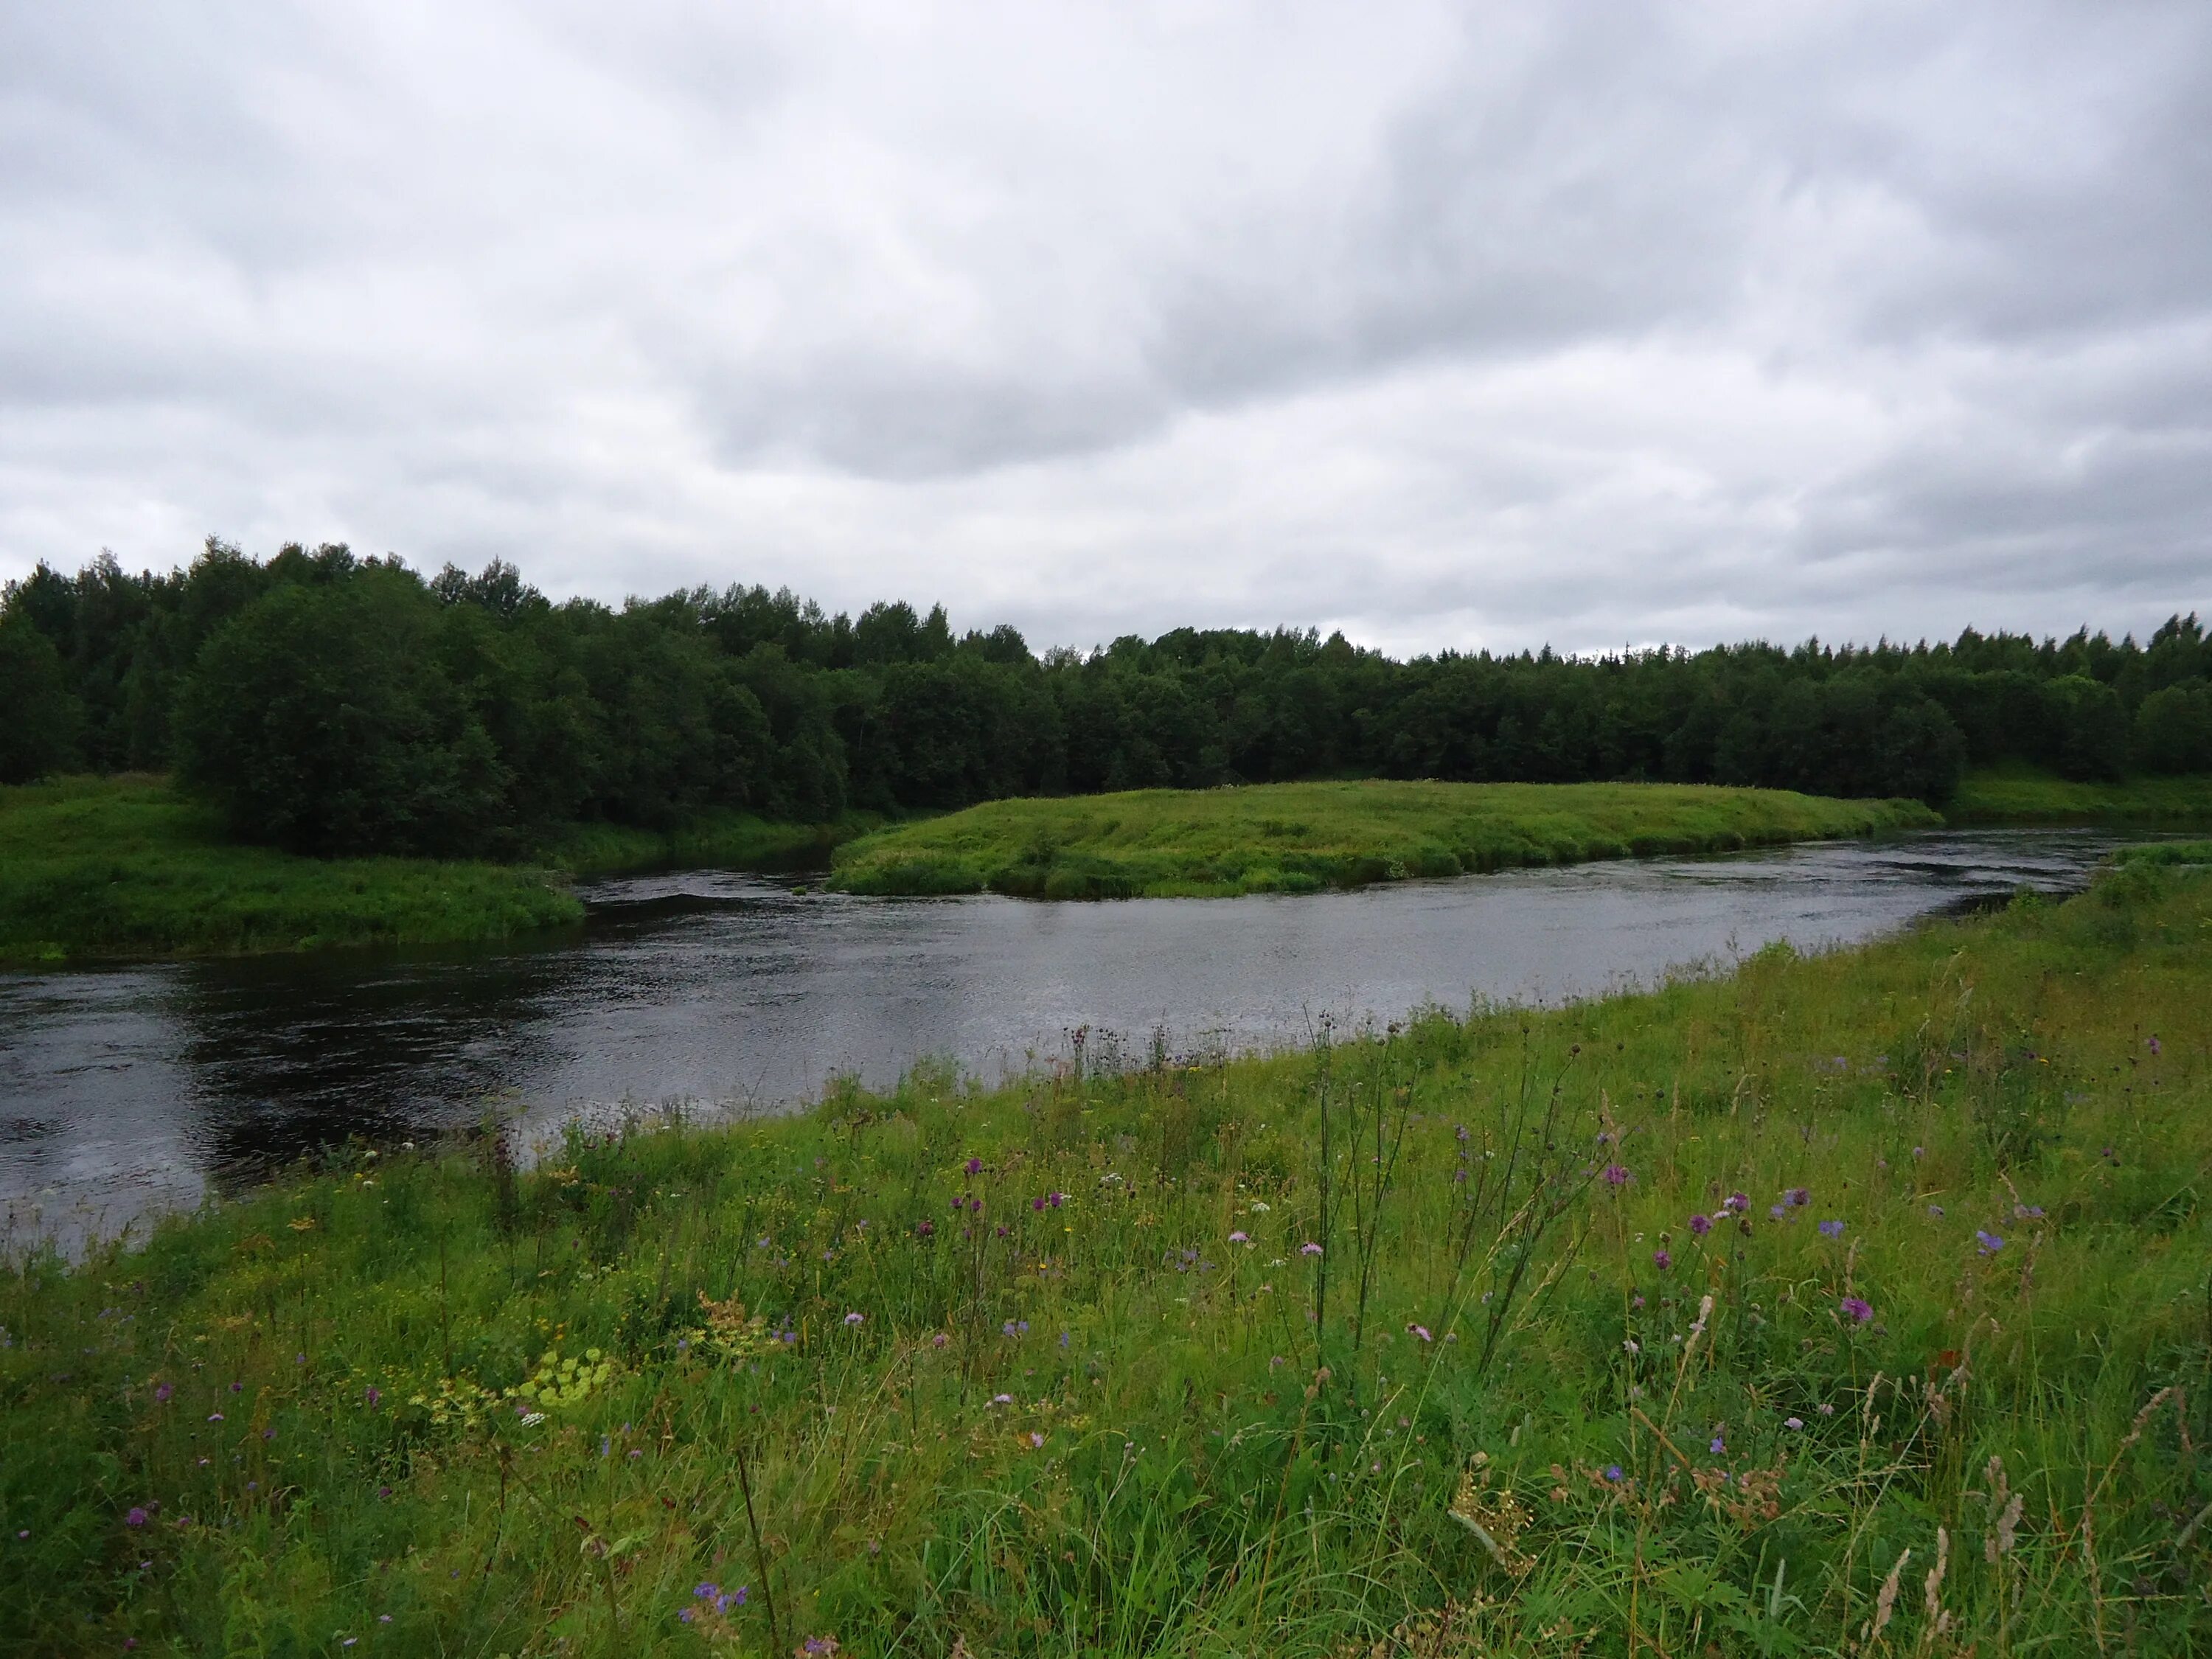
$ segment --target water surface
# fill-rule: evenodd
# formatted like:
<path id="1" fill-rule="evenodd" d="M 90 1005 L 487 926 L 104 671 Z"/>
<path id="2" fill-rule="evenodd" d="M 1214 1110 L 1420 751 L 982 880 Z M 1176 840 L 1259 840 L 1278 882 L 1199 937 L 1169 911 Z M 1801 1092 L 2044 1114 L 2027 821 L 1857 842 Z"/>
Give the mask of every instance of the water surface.
<path id="1" fill-rule="evenodd" d="M 491 1106 L 543 1131 L 573 1115 L 672 1102 L 763 1107 L 815 1097 L 836 1074 L 884 1085 L 928 1056 L 988 1077 L 1066 1058 L 1079 1027 L 1093 1060 L 1150 1049 L 1234 1051 L 1300 1041 L 1319 1018 L 1389 1019 L 1427 1001 L 1461 1008 L 1474 997 L 1551 1002 L 1729 961 L 1779 939 L 1808 950 L 1865 939 L 1932 911 L 2030 886 L 2058 891 L 2077 885 L 2115 838 L 2092 831 L 1997 831 L 1806 845 L 1724 858 L 1613 862 L 1306 896 L 1057 904 L 994 897 L 890 900 L 795 892 L 792 879 L 702 871 L 607 882 L 587 888 L 588 923 L 556 940 L 490 947 L 331 952 L 0 976 L 0 1194 L 12 1233 L 112 1231 L 131 1217 L 242 1183 L 303 1152 L 358 1136 L 392 1143 L 477 1122 Z"/>

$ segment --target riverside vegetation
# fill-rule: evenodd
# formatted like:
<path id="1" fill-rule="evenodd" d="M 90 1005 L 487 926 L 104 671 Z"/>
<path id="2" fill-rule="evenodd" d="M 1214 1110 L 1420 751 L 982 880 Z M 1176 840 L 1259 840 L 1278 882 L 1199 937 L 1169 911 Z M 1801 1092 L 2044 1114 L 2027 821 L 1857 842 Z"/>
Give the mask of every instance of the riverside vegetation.
<path id="1" fill-rule="evenodd" d="M 822 856 L 842 827 L 772 824 L 736 811 L 698 813 L 669 834 L 612 825 L 572 826 L 520 863 L 374 856 L 321 860 L 229 841 L 218 811 L 179 793 L 163 779 L 129 775 L 106 778 L 77 777 L 0 789 L 0 967 L 113 957 L 283 950 L 359 944 L 435 944 L 496 938 L 581 922 L 584 908 L 566 884 L 570 875 L 683 862 L 758 865 Z"/>
<path id="2" fill-rule="evenodd" d="M 2212 1644 L 2212 1253 L 2202 1188 L 2212 1156 L 2212 844 L 2124 862 L 2082 897 L 1929 925 L 1850 954 L 1759 953 L 1732 974 L 1559 1009 L 1439 1012 L 1270 1058 L 1154 1063 L 1104 1076 L 1081 1064 L 990 1092 L 925 1070 L 883 1096 L 842 1089 L 799 1117 L 569 1137 L 520 1170 L 499 1132 L 435 1152 L 353 1155 L 81 1260 L 17 1259 L 0 1285 L 0 1640 L 49 1653 L 1233 1655 L 2189 1653 Z"/>
<path id="3" fill-rule="evenodd" d="M 1608 858 L 1728 850 L 1790 840 L 1838 837 L 1941 824 L 1939 816 L 1917 800 L 1838 802 L 1779 791 L 1660 785 L 1484 785 L 1377 781 L 1273 785 L 1200 792 L 1146 791 L 1087 797 L 994 801 L 945 817 L 884 830 L 839 849 L 830 885 L 863 894 L 997 891 L 1053 899 L 1303 892 L 1382 881 Z"/>

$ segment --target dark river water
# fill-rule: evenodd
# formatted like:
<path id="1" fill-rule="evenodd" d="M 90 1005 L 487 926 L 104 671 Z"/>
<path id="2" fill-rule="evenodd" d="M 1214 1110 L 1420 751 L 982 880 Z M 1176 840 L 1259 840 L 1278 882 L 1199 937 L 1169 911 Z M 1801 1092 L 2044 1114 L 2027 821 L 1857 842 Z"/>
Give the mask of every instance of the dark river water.
<path id="1" fill-rule="evenodd" d="M 2033 887 L 2077 887 L 2114 838 L 2089 831 L 2003 831 L 1808 845 L 1732 857 L 1616 862 L 1310 896 L 1060 904 L 996 897 L 887 901 L 793 891 L 795 878 L 700 872 L 612 881 L 586 890 L 591 917 L 582 929 L 543 943 L 462 949 L 349 951 L 0 976 L 0 1194 L 9 1241 L 112 1232 L 133 1218 L 239 1186 L 304 1152 L 357 1136 L 392 1143 L 474 1123 L 497 1109 L 540 1133 L 566 1120 L 683 1102 L 698 1107 L 768 1106 L 815 1097 L 837 1075 L 885 1085 L 925 1058 L 990 1079 L 1066 1059 L 1079 1026 L 1093 1061 L 1146 1055 L 1157 1039 L 1176 1052 L 1247 1050 L 1301 1040 L 1319 1017 L 1389 1018 L 1428 1001 L 1462 1008 L 1474 998 L 1551 1002 L 1725 963 L 1779 939 L 1807 950 L 1861 939 L 1929 913 Z"/>

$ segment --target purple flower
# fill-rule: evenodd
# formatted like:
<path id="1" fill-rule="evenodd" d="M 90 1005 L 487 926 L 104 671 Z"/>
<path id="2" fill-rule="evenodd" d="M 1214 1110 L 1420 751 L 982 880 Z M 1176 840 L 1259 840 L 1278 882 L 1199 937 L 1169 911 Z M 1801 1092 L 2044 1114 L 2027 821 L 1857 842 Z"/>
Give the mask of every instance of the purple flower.
<path id="1" fill-rule="evenodd" d="M 2025 1220 L 2044 1218 L 2045 1212 L 2042 1206 L 2035 1205 L 2016 1204 L 2014 1212 L 2015 1219 Z"/>
<path id="2" fill-rule="evenodd" d="M 1409 1322 L 1406 1328 L 1407 1331 L 1425 1343 L 1432 1340 L 1431 1334 L 1427 1328 L 1417 1323 Z"/>
<path id="3" fill-rule="evenodd" d="M 1063 1206 L 1067 1195 L 1063 1192 L 1055 1190 L 1048 1194 L 1048 1203 L 1054 1209 Z"/>
<path id="4" fill-rule="evenodd" d="M 217 1412 L 210 1414 L 207 1420 L 210 1422 L 221 1422 L 224 1420 L 222 1413 Z"/>
<path id="5" fill-rule="evenodd" d="M 1809 1190 L 1802 1187 L 1788 1189 L 1785 1193 L 1784 1199 L 1786 1203 L 1792 1206 L 1803 1206 L 1809 1202 Z"/>
<path id="6" fill-rule="evenodd" d="M 1618 1164 L 1609 1164 L 1601 1173 L 1607 1184 L 1617 1188 L 1625 1185 L 1632 1179 L 1631 1170 Z"/>
<path id="7" fill-rule="evenodd" d="M 127 1511 L 125 1520 L 126 1525 L 132 1528 L 143 1528 L 148 1523 L 149 1515 L 145 1507 L 135 1506 Z"/>
<path id="8" fill-rule="evenodd" d="M 1778 1203 L 1771 1206 L 1770 1211 L 1771 1218 L 1778 1221 L 1784 1219 L 1788 1212 L 1785 1205 Z"/>
<path id="9" fill-rule="evenodd" d="M 1723 1435 L 1717 1433 L 1711 1439 L 1709 1445 L 1709 1451 L 1714 1455 L 1724 1455 L 1726 1450 Z"/>
<path id="10" fill-rule="evenodd" d="M 918 1223 L 915 1229 L 916 1237 L 922 1238 L 928 1238 L 933 1236 L 934 1231 L 933 1223 L 925 1218 Z"/>
<path id="11" fill-rule="evenodd" d="M 1705 1214 L 1700 1213 L 1691 1216 L 1686 1225 L 1694 1236 L 1703 1237 L 1710 1232 L 1712 1224 L 1711 1218 Z"/>
<path id="12" fill-rule="evenodd" d="M 1865 1300 L 1854 1296 L 1841 1298 L 1840 1305 L 1842 1311 L 1849 1316 L 1855 1322 L 1864 1323 L 1872 1318 L 1874 1310 Z"/>
<path id="13" fill-rule="evenodd" d="M 964 1167 L 965 1172 L 971 1176 L 978 1174 L 981 1171 L 983 1166 L 980 1158 L 972 1157 L 966 1161 Z"/>
<path id="14" fill-rule="evenodd" d="M 1042 1195 L 1032 1199 L 1031 1205 L 1033 1212 L 1041 1212 L 1046 1207 L 1046 1200 Z"/>
<path id="15" fill-rule="evenodd" d="M 1784 1419 L 1784 1426 L 1792 1431 L 1802 1431 L 1804 1425 L 1802 1419 L 1792 1416 Z"/>
<path id="16" fill-rule="evenodd" d="M 710 1582 L 698 1583 L 694 1589 L 695 1599 L 711 1600 L 720 1594 L 719 1586 Z"/>
<path id="17" fill-rule="evenodd" d="M 1740 1214 L 1747 1213 L 1752 1202 L 1747 1195 L 1741 1192 L 1734 1192 L 1723 1201 L 1723 1209 L 1731 1213 Z"/>
<path id="18" fill-rule="evenodd" d="M 1624 1474 L 1620 1465 L 1608 1465 L 1603 1472 L 1604 1478 L 1610 1482 L 1618 1483 L 1623 1480 Z"/>
<path id="19" fill-rule="evenodd" d="M 1978 1230 L 1976 1235 L 1980 1255 L 1986 1255 L 1994 1254 L 2004 1247 L 2005 1240 L 2002 1237 L 1986 1231 Z"/>
<path id="20" fill-rule="evenodd" d="M 165 1381 L 158 1383 L 155 1390 L 155 1396 L 157 1401 L 165 1403 L 171 1399 L 173 1394 L 173 1386 L 169 1382 Z"/>
<path id="21" fill-rule="evenodd" d="M 380 1404 L 381 1394 L 379 1388 L 373 1384 L 367 1387 L 365 1393 L 365 1401 L 368 1406 L 374 1409 Z"/>
<path id="22" fill-rule="evenodd" d="M 1931 1203 L 1927 1206 L 1930 1216 L 1938 1218 L 1943 1218 L 1946 1212 L 1941 1205 Z"/>
<path id="23" fill-rule="evenodd" d="M 1818 1224 L 1818 1230 L 1824 1237 L 1833 1238 L 1840 1237 L 1845 1230 L 1845 1224 L 1840 1218 L 1821 1220 Z"/>
<path id="24" fill-rule="evenodd" d="M 679 1610 L 678 1616 L 680 1621 L 689 1624 L 694 1622 L 696 1615 L 694 1611 L 690 1607 L 687 1606 Z"/>
<path id="25" fill-rule="evenodd" d="M 1234 1231 L 1228 1237 L 1228 1243 L 1242 1244 L 1249 1243 L 1249 1237 L 1246 1233 L 1241 1231 Z"/>
<path id="26" fill-rule="evenodd" d="M 1308 1242 L 1301 1245 L 1299 1251 L 1302 1255 L 1318 1256 L 1323 1254 L 1322 1248 L 1318 1243 Z"/>
<path id="27" fill-rule="evenodd" d="M 843 1323 L 849 1327 L 856 1327 L 864 1323 L 864 1316 L 857 1311 L 849 1311 L 844 1316 Z"/>
<path id="28" fill-rule="evenodd" d="M 1654 1251 L 1652 1258 L 1655 1267 L 1662 1272 L 1667 1271 L 1671 1266 L 1671 1255 L 1668 1250 L 1662 1249 Z"/>
<path id="29" fill-rule="evenodd" d="M 2160 1042 L 2157 1036 L 2154 1035 L 2147 1039 L 2147 1046 L 2149 1053 L 2154 1058 L 2158 1057 L 2162 1052 Z"/>

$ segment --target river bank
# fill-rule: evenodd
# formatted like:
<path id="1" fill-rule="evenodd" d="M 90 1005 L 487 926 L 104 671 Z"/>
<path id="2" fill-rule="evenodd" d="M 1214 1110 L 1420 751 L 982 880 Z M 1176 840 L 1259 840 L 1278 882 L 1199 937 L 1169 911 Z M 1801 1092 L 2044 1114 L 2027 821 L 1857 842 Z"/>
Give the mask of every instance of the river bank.
<path id="1" fill-rule="evenodd" d="M 1436 1652 L 1836 1650 L 1879 1622 L 1893 1644 L 2186 1651 L 2206 1642 L 2203 1376 L 2210 1243 L 2193 1191 L 2212 1148 L 2212 1063 L 2203 1028 L 2212 884 L 2170 853 L 2064 903 L 2032 902 L 1826 957 L 1767 950 L 1732 975 L 1556 1010 L 1443 1016 L 1269 1060 L 1158 1065 L 981 1091 L 925 1068 L 884 1094 L 848 1091 L 799 1119 L 570 1139 L 526 1173 L 492 1139 L 434 1155 L 352 1158 L 68 1267 L 39 1258 L 1 1278 L 0 1630 L 22 1646 L 201 1652 L 250 1629 L 258 1647 L 571 1652 L 891 1651 L 1353 1654 L 1394 1632 Z"/>
<path id="2" fill-rule="evenodd" d="M 1261 785 L 1203 791 L 1147 790 L 1082 797 L 1001 800 L 864 836 L 838 850 L 830 882 L 842 890 L 869 894 L 952 894 L 988 890 L 1048 898 L 1220 896 L 1353 887 L 1386 881 L 1663 854 L 1704 853 L 1936 825 L 1941 818 L 1917 801 L 1837 801 L 1780 791 L 1649 784 L 1465 784 L 1372 780 Z"/>

